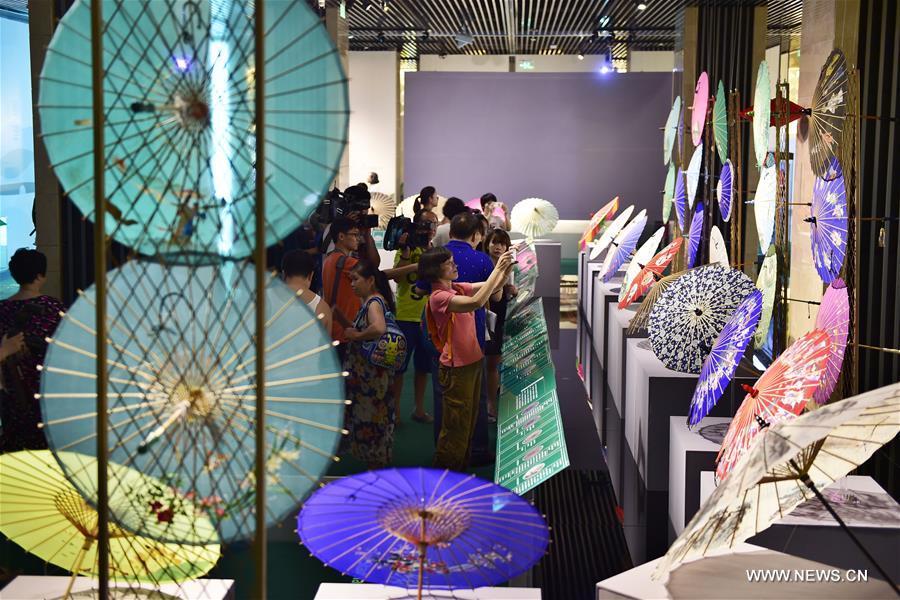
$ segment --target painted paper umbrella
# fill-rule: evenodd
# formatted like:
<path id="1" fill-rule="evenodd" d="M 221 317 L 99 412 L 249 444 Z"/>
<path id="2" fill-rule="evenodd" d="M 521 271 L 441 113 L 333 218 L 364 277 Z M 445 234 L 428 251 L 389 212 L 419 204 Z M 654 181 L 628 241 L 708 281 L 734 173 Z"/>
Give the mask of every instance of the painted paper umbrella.
<path id="1" fill-rule="evenodd" d="M 620 302 L 624 299 L 629 290 L 634 279 L 648 264 L 653 259 L 665 232 L 665 227 L 660 227 L 635 251 L 629 262 L 619 293 L 618 298 Z"/>
<path id="2" fill-rule="evenodd" d="M 729 222 L 732 209 L 733 185 L 733 178 L 732 165 L 730 160 L 726 160 L 722 167 L 717 184 L 717 196 L 719 209 L 724 221 Z"/>
<path id="3" fill-rule="evenodd" d="M 586 249 L 588 243 L 592 242 L 600 230 L 605 220 L 609 218 L 618 210 L 619 200 L 618 195 L 592 215 L 587 227 L 580 241 L 579 247 L 582 251 Z"/>
<path id="4" fill-rule="evenodd" d="M 753 282 L 742 272 L 717 265 L 707 265 L 690 270 L 675 280 L 662 294 L 656 302 L 650 314 L 648 328 L 650 340 L 655 354 L 667 368 L 680 372 L 698 374 L 715 341 L 731 314 L 747 295 L 755 289 Z"/>
<path id="5" fill-rule="evenodd" d="M 714 343 L 711 351 L 703 363 L 696 387 L 692 398 L 687 422 L 689 427 L 694 427 L 705 417 L 718 401 L 731 380 L 744 354 L 760 316 L 762 304 L 762 293 L 755 289 L 746 296 L 729 318 Z"/>
<path id="6" fill-rule="evenodd" d="M 675 192 L 676 170 L 674 163 L 670 163 L 668 167 L 663 193 L 662 220 L 665 224 L 671 216 L 671 214 Z"/>
<path id="7" fill-rule="evenodd" d="M 762 168 L 765 164 L 769 141 L 770 113 L 770 96 L 771 92 L 770 88 L 769 71 L 767 63 L 764 59 L 760 64 L 758 70 L 754 95 L 752 127 L 755 159 L 757 167 Z"/>
<path id="8" fill-rule="evenodd" d="M 329 567 L 364 581 L 417 589 L 420 597 L 423 589 L 470 589 L 502 583 L 530 568 L 543 556 L 549 541 L 546 522 L 533 506 L 509 490 L 474 476 L 445 470 L 421 468 L 405 468 L 366 472 L 337 480 L 320 489 L 306 502 L 298 516 L 298 533 L 305 547 Z"/>
<path id="9" fill-rule="evenodd" d="M 688 206 L 693 208 L 700 177 L 700 172 L 702 164 L 703 145 L 702 141 L 694 150 L 692 157 L 687 170 L 685 173 L 686 177 L 686 182 Z"/>
<path id="10" fill-rule="evenodd" d="M 833 160 L 831 170 L 836 174 L 829 180 L 815 178 L 809 218 L 803 219 L 810 224 L 813 259 L 816 270 L 823 282 L 828 284 L 838 277 L 843 265 L 847 246 L 848 216 L 845 183 L 838 161 Z"/>
<path id="11" fill-rule="evenodd" d="M 713 111 L 713 130 L 717 152 L 719 156 L 720 160 L 724 165 L 728 160 L 728 124 L 727 101 L 725 94 L 723 82 L 719 80 Z"/>
<path id="12" fill-rule="evenodd" d="M 693 101 L 691 124 L 691 132 L 692 142 L 694 146 L 699 145 L 702 139 L 702 135 L 710 96 L 709 91 L 709 82 L 707 73 L 704 70 L 699 77 L 695 89 Z"/>
<path id="13" fill-rule="evenodd" d="M 900 411 L 895 410 L 900 400 L 900 382 L 826 406 L 764 429 L 758 440 L 700 508 L 658 564 L 652 578 L 659 579 L 679 564 L 734 547 L 771 526 L 776 521 L 810 499 L 827 502 L 824 489 L 862 464 L 900 432 Z"/>
<path id="14" fill-rule="evenodd" d="M 159 479 L 184 495 L 197 498 L 223 541 L 246 539 L 254 532 L 255 495 L 256 359 L 253 318 L 256 304 L 253 266 L 230 263 L 215 267 L 162 266 L 154 262 L 130 261 L 108 274 L 108 328 L 109 459 Z M 331 338 L 310 310 L 279 280 L 269 275 L 265 292 L 265 313 L 267 522 L 276 523 L 292 512 L 331 464 L 341 434 L 345 402 L 343 374 Z M 50 340 L 41 380 L 41 407 L 50 448 L 57 454 L 66 450 L 94 456 L 97 451 L 96 422 L 95 288 L 90 288 L 75 301 Z M 156 531 L 149 524 L 125 522 L 125 517 L 112 511 L 113 522 L 162 541 L 208 543 L 201 532 Z M 81 494 L 92 502 L 94 489 L 73 476 L 65 461 L 61 465 Z"/>
<path id="15" fill-rule="evenodd" d="M 559 215 L 555 206 L 548 201 L 538 198 L 526 198 L 513 206 L 510 215 L 510 220 L 513 230 L 523 234 L 528 239 L 534 239 L 553 231 L 559 220 Z"/>
<path id="16" fill-rule="evenodd" d="M 612 242 L 601 269 L 603 282 L 607 282 L 615 276 L 619 269 L 632 255 L 642 234 L 647 221 L 646 210 L 641 210 L 635 217 L 616 237 Z"/>
<path id="17" fill-rule="evenodd" d="M 818 178 L 827 180 L 833 178 L 832 163 L 841 156 L 841 148 L 844 141 L 844 133 L 847 116 L 849 89 L 848 71 L 846 59 L 841 49 L 834 49 L 824 63 L 813 96 L 812 105 L 809 110 L 810 140 L 810 161 L 813 172 Z"/>
<path id="18" fill-rule="evenodd" d="M 849 330 L 849 300 L 847 287 L 842 279 L 836 278 L 827 288 L 822 299 L 817 316 L 815 327 L 825 332 L 829 335 L 831 343 L 831 351 L 828 357 L 824 374 L 818 387 L 814 393 L 814 399 L 820 405 L 825 404 L 829 399 L 835 387 L 840 376 Z"/>
<path id="19" fill-rule="evenodd" d="M 698 257 L 700 243 L 703 232 L 704 207 L 702 202 L 697 202 L 691 222 L 690 229 L 688 235 L 688 268 L 691 269 L 696 265 Z"/>
<path id="20" fill-rule="evenodd" d="M 761 430 L 776 423 L 791 419 L 799 415 L 817 388 L 830 352 L 831 343 L 828 334 L 821 330 L 814 329 L 791 344 L 766 370 L 753 386 L 743 385 L 747 395 L 732 420 L 716 460 L 717 464 L 716 475 L 720 482 L 724 480 L 750 446 Z"/>
<path id="21" fill-rule="evenodd" d="M 683 237 L 678 237 L 649 260 L 632 279 L 618 305 L 621 310 L 634 302 L 648 290 L 655 287 L 654 284 L 662 279 L 662 274 L 677 254 L 684 241 Z M 640 262 L 636 259 L 632 262 L 640 267 Z"/>
<path id="22" fill-rule="evenodd" d="M 710 230 L 709 243 L 709 264 L 719 264 L 725 267 L 730 267 L 728 255 L 728 249 L 721 232 L 717 226 L 713 225 Z"/>
<path id="23" fill-rule="evenodd" d="M 379 228 L 385 229 L 389 221 L 396 213 L 396 202 L 393 195 L 377 192 L 372 192 L 370 202 L 371 212 L 379 216 Z"/>
<path id="24" fill-rule="evenodd" d="M 99 577 L 98 516 L 96 509 L 89 505 L 66 477 L 50 450 L 11 452 L 0 456 L 0 532 L 28 552 L 70 572 L 75 576 Z M 161 542 L 137 535 L 117 525 L 109 524 L 109 579 L 115 583 L 141 582 L 157 585 L 194 579 L 206 574 L 220 558 L 220 544 L 194 545 Z M 190 499 L 172 493 L 164 483 L 121 465 L 109 463 L 109 504 L 116 513 L 131 515 L 133 521 L 149 521 L 159 528 L 169 526 L 214 532 L 213 524 L 194 505 Z M 68 452 L 59 452 L 58 457 L 84 485 L 96 489 L 97 463 L 95 458 Z"/>
<path id="25" fill-rule="evenodd" d="M 596 241 L 592 244 L 589 259 L 594 260 L 610 245 L 612 241 L 619 233 L 623 229 L 634 210 L 634 205 L 629 205 L 609 224 Z"/>
<path id="26" fill-rule="evenodd" d="M 777 177 L 776 166 L 764 166 L 760 172 L 760 177 L 755 198 L 752 202 L 754 210 L 759 245 L 760 249 L 767 249 L 773 240 L 775 224 L 777 185 Z"/>
<path id="27" fill-rule="evenodd" d="M 774 306 L 778 264 L 776 247 L 773 243 L 768 249 L 765 257 L 762 262 L 757 279 L 756 286 L 762 293 L 762 312 L 758 327 L 754 335 L 754 343 L 757 348 L 762 347 L 767 342 Z"/>
<path id="28" fill-rule="evenodd" d="M 681 119 L 682 107 L 681 97 L 677 96 L 673 102 L 665 125 L 663 139 L 663 152 L 664 164 L 669 164 L 673 162 L 672 157 L 674 145 L 678 136 L 679 124 Z"/>
<path id="29" fill-rule="evenodd" d="M 688 202 L 686 192 L 685 179 L 684 174 L 679 167 L 676 176 L 674 197 L 673 199 L 678 227 L 683 232 L 685 229 L 685 215 L 687 210 Z"/>
<path id="30" fill-rule="evenodd" d="M 685 270 L 674 272 L 662 278 L 657 278 L 656 283 L 648 282 L 645 276 L 640 281 L 645 281 L 650 287 L 645 291 L 645 295 L 630 321 L 627 330 L 629 334 L 633 334 L 643 329 L 647 329 L 649 321 L 650 315 L 657 301 L 671 284 L 689 271 Z M 683 244 L 684 238 L 678 237 L 669 247 L 678 242 L 678 246 L 674 248 L 673 258 Z M 647 340 L 647 349 L 652 349 L 649 345 L 649 340 Z"/>
<path id="31" fill-rule="evenodd" d="M 244 2 L 120 2 L 104 0 L 104 81 L 106 229 L 112 238 L 146 255 L 186 252 L 247 257 L 252 253 L 255 216 L 255 81 L 253 20 Z M 347 81 L 339 55 L 318 15 L 303 1 L 281 2 L 266 14 L 265 150 L 266 164 L 266 243 L 270 246 L 297 228 L 317 207 L 333 179 L 345 147 L 349 112 Z M 39 109 L 43 138 L 54 172 L 68 195 L 86 218 L 94 220 L 93 144 L 90 0 L 84 0 L 65 13 L 50 44 L 41 75 Z"/>

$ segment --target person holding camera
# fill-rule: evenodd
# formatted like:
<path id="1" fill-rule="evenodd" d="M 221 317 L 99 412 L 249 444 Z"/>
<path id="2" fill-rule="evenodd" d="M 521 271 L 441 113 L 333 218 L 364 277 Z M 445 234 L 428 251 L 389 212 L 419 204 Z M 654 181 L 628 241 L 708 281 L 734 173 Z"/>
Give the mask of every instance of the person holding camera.
<path id="1" fill-rule="evenodd" d="M 440 353 L 439 381 L 443 391 L 442 422 L 433 463 L 435 467 L 463 471 L 468 466 L 479 408 L 479 399 L 482 390 L 483 354 L 478 338 L 475 312 L 483 307 L 494 293 L 502 289 L 512 264 L 511 252 L 501 256 L 486 281 L 477 283 L 456 283 L 461 275 L 452 252 L 445 248 L 432 248 L 424 253 L 419 262 L 418 277 L 431 285 L 432 291 L 426 306 L 426 319 L 429 334 L 435 347 Z"/>
<path id="2" fill-rule="evenodd" d="M 491 299 L 490 304 L 490 311 L 495 314 L 495 321 L 491 339 L 485 343 L 486 369 L 487 407 L 489 423 L 497 423 L 497 399 L 500 386 L 499 366 L 502 358 L 505 322 L 508 302 L 518 293 L 515 286 L 507 282 L 503 287 L 499 300 Z M 485 252 L 496 266 L 502 256 L 510 250 L 511 242 L 509 234 L 503 228 L 495 228 L 489 232 L 484 241 Z"/>
<path id="3" fill-rule="evenodd" d="M 428 378 L 431 371 L 431 358 L 425 335 L 420 325 L 423 310 L 427 301 L 427 296 L 417 291 L 416 285 L 417 277 L 416 273 L 410 273 L 397 280 L 397 309 L 396 316 L 398 325 L 406 337 L 407 345 L 406 360 L 396 375 L 392 393 L 399 403 L 404 385 L 404 376 L 412 357 L 415 373 L 414 378 L 415 410 L 411 416 L 412 420 L 421 423 L 432 423 L 433 417 L 424 410 L 424 399 Z M 430 248 L 438 220 L 437 215 L 429 209 L 416 213 L 413 222 L 414 229 L 412 236 L 406 236 L 405 242 L 396 253 L 394 267 L 402 267 L 416 265 L 425 251 Z M 398 413 L 396 424 L 400 424 L 400 417 Z"/>
<path id="4" fill-rule="evenodd" d="M 511 230 L 509 211 L 507 207 L 504 203 L 498 201 L 497 197 L 492 193 L 486 193 L 480 197 L 480 201 L 482 212 L 488 219 L 490 228 L 494 229 L 498 228 L 507 231 Z M 495 215 L 497 209 L 501 211 L 503 216 Z"/>

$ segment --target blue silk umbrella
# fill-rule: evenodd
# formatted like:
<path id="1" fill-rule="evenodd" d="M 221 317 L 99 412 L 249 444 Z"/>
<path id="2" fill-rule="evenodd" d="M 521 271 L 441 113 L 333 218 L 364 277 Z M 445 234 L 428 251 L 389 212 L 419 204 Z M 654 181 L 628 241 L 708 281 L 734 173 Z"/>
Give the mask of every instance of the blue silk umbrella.
<path id="1" fill-rule="evenodd" d="M 162 266 L 144 261 L 131 261 L 107 275 L 109 460 L 157 479 L 194 503 L 209 517 L 223 542 L 247 538 L 254 532 L 256 391 L 254 311 L 256 304 L 253 266 L 230 263 L 219 267 Z M 345 400 L 342 372 L 329 335 L 304 303 L 279 280 L 269 276 L 265 293 L 266 315 L 265 342 L 267 521 L 274 524 L 292 512 L 331 464 L 342 429 Z M 90 288 L 74 303 L 51 338 L 42 373 L 41 404 L 49 446 L 59 458 L 66 451 L 96 457 L 96 382 L 95 289 Z M 211 543 L 201 533 L 180 532 L 127 521 L 127 516 L 112 511 L 113 520 L 138 534 L 168 542 Z M 96 489 L 86 485 L 65 460 L 59 459 L 67 476 L 86 499 L 95 498 Z"/>
<path id="2" fill-rule="evenodd" d="M 676 175 L 674 199 L 673 200 L 675 206 L 677 222 L 680 230 L 684 231 L 685 219 L 685 215 L 687 208 L 687 202 L 685 182 L 685 178 L 681 169 L 679 168 Z"/>
<path id="3" fill-rule="evenodd" d="M 688 418 L 688 427 L 694 427 L 704 418 L 715 405 L 731 380 L 749 342 L 753 335 L 760 317 L 762 306 L 762 293 L 757 289 L 748 294 L 731 315 L 713 344 L 711 352 L 704 361 L 701 370 L 691 403 Z"/>
<path id="4" fill-rule="evenodd" d="M 695 207 L 688 235 L 688 268 L 690 269 L 694 267 L 697 261 L 698 252 L 703 230 L 704 208 L 703 203 L 698 201 Z"/>
<path id="5" fill-rule="evenodd" d="M 544 520 L 534 507 L 511 491 L 473 476 L 445 470 L 420 468 L 405 468 L 365 472 L 332 482 L 311 496 L 298 516 L 298 534 L 307 549 L 329 567 L 365 581 L 418 589 L 420 598 L 423 588 L 466 589 L 495 585 L 507 581 L 533 566 L 544 555 L 548 542 L 548 529 Z"/>
<path id="6" fill-rule="evenodd" d="M 255 42 L 252 3 L 223 0 L 129 2 L 103 0 L 105 69 L 104 75 L 106 227 L 112 238 L 146 255 L 192 252 L 248 257 L 254 248 L 255 148 Z M 320 18 L 301 0 L 276 1 L 265 13 L 266 240 L 271 245 L 298 227 L 317 206 L 334 177 L 345 146 L 349 110 L 346 80 L 338 54 Z M 94 220 L 94 193 L 90 0 L 81 0 L 65 13 L 50 44 L 41 75 L 39 107 L 43 138 L 51 164 L 62 186 L 85 217 Z"/>
<path id="7" fill-rule="evenodd" d="M 646 210 L 641 210 L 635 217 L 614 239 L 601 269 L 603 282 L 607 282 L 613 278 L 623 264 L 627 261 L 634 251 L 645 227 L 647 221 Z"/>
<path id="8" fill-rule="evenodd" d="M 838 159 L 833 159 L 828 174 L 829 180 L 816 177 L 814 181 L 810 215 L 805 221 L 810 223 L 812 248 L 814 263 L 817 272 L 824 283 L 829 284 L 839 276 L 844 260 L 847 244 L 848 217 L 845 185 Z"/>
<path id="9" fill-rule="evenodd" d="M 727 222 L 730 220 L 732 206 L 733 186 L 733 181 L 732 166 L 730 160 L 726 160 L 722 167 L 717 185 L 718 204 L 723 220 Z"/>

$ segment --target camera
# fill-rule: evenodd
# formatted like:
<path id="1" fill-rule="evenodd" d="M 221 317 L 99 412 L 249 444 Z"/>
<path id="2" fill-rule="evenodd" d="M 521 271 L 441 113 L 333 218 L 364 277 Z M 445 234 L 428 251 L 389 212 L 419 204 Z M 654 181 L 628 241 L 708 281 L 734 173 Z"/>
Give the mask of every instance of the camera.
<path id="1" fill-rule="evenodd" d="M 425 248 L 429 245 L 432 223 L 429 221 L 423 221 L 416 223 L 406 217 L 398 216 L 390 219 L 385 230 L 383 245 L 384 249 L 389 251 L 406 248 Z"/>
<path id="2" fill-rule="evenodd" d="M 326 194 L 315 213 L 318 222 L 326 224 L 333 222 L 335 218 L 343 217 L 356 221 L 360 227 L 373 228 L 378 226 L 378 216 L 368 214 L 371 204 L 371 195 L 365 186 L 356 185 L 349 187 L 342 192 L 335 188 Z"/>

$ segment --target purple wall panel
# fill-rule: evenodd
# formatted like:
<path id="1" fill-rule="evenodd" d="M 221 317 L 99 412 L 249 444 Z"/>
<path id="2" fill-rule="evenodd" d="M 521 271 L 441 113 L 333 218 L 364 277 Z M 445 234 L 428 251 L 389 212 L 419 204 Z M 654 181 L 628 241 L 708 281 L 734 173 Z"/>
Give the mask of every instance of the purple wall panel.
<path id="1" fill-rule="evenodd" d="M 662 128 L 671 104 L 671 73 L 596 74 L 592 73 L 464 73 L 418 72 L 405 75 L 404 160 L 404 195 L 412 195 L 425 185 L 435 185 L 441 195 L 472 199 L 490 190 L 510 206 L 526 197 L 537 196 L 555 203 L 562 219 L 587 219 L 590 213 L 617 194 L 624 203 L 647 209 L 651 223 L 659 218 L 662 191 L 666 170 L 662 163 Z"/>

